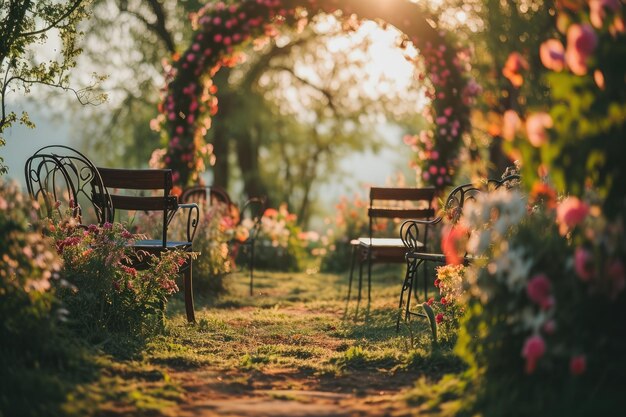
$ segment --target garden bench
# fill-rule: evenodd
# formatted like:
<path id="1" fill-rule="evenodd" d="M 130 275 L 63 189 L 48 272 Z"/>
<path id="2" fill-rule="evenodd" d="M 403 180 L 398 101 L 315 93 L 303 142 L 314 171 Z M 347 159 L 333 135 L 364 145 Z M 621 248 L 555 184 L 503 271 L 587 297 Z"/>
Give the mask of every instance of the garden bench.
<path id="1" fill-rule="evenodd" d="M 369 227 L 367 236 L 354 239 L 350 242 L 352 249 L 352 254 L 347 301 L 349 303 L 354 270 L 356 262 L 359 262 L 358 300 L 361 301 L 363 266 L 367 262 L 368 270 L 368 301 L 371 301 L 371 271 L 373 263 L 385 263 L 404 262 L 406 250 L 402 240 L 396 237 L 385 237 L 373 236 L 381 233 L 376 233 L 376 219 L 407 219 L 411 218 L 430 219 L 435 213 L 432 204 L 436 192 L 435 188 L 405 188 L 371 187 L 370 192 L 370 201 L 368 209 Z M 428 234 L 425 230 L 423 242 L 418 242 L 421 248 L 426 248 Z"/>
<path id="2" fill-rule="evenodd" d="M 168 250 L 178 249 L 191 252 L 193 239 L 198 222 L 199 210 L 197 204 L 179 204 L 175 196 L 169 195 L 172 188 L 172 170 L 133 170 L 98 168 L 83 154 L 69 147 L 61 145 L 50 145 L 40 149 L 27 159 L 25 166 L 25 177 L 28 192 L 31 198 L 39 204 L 41 217 L 64 218 L 68 214 L 76 219 L 82 228 L 94 223 L 101 225 L 114 221 L 116 210 L 159 211 L 163 213 L 163 225 L 160 240 L 139 240 L 132 246 L 139 255 L 143 252 L 157 255 Z M 168 226 L 179 209 L 188 209 L 186 237 L 183 241 L 170 241 L 167 236 Z M 184 274 L 183 281 L 187 319 L 192 323 L 195 319 L 192 286 L 192 259 L 181 267 Z M 119 189 L 125 189 L 151 193 L 151 196 L 131 195 L 119 195 Z M 140 269 L 146 265 L 139 256 L 131 262 Z"/>
<path id="3" fill-rule="evenodd" d="M 405 248 L 406 273 L 399 297 L 399 311 L 396 326 L 398 332 L 404 309 L 404 318 L 407 322 L 412 315 L 426 317 L 423 313 L 411 311 L 411 288 L 417 297 L 417 273 L 420 265 L 424 265 L 424 296 L 426 300 L 428 284 L 426 262 L 432 262 L 446 264 L 446 255 L 442 253 L 424 251 L 424 247 L 420 241 L 420 229 L 428 230 L 429 227 L 435 227 L 443 222 L 444 217 L 440 216 L 430 220 L 414 219 L 407 220 L 403 223 L 400 230 L 400 237 Z M 504 176 L 501 180 L 491 179 L 486 181 L 483 188 L 472 183 L 465 184 L 458 186 L 451 191 L 447 198 L 443 208 L 451 225 L 455 225 L 462 215 L 464 206 L 470 201 L 474 201 L 480 193 L 501 188 L 501 187 L 512 188 L 518 184 L 520 179 L 518 174 Z M 470 263 L 473 259 L 465 253 L 462 260 L 464 264 Z M 406 294 L 406 305 L 404 305 L 404 298 Z"/>
<path id="4" fill-rule="evenodd" d="M 98 205 L 110 198 L 112 205 L 108 206 L 103 204 L 100 209 L 109 212 L 107 217 L 114 220 L 118 211 L 137 212 L 161 212 L 161 232 L 158 239 L 151 239 L 137 240 L 133 243 L 133 248 L 137 254 L 136 258 L 131 260 L 133 267 L 140 269 L 147 266 L 142 255 L 145 253 L 157 256 L 166 251 L 177 250 L 188 252 L 193 252 L 193 240 L 198 225 L 199 215 L 199 207 L 196 203 L 179 204 L 177 196 L 171 195 L 173 184 L 171 169 L 118 169 L 97 167 L 103 185 L 107 191 L 104 195 L 95 195 L 94 202 Z M 192 282 L 193 259 L 189 258 L 180 269 L 183 273 L 183 281 L 186 316 L 189 322 L 195 322 Z M 168 235 L 168 229 L 171 222 L 180 209 L 188 210 L 185 240 L 169 240 Z"/>
<path id="5" fill-rule="evenodd" d="M 248 254 L 248 264 L 250 276 L 249 287 L 249 292 L 251 296 L 253 295 L 254 277 L 254 262 L 256 237 L 257 237 L 261 224 L 261 219 L 264 213 L 266 206 L 266 198 L 262 197 L 254 197 L 247 200 L 240 209 L 233 203 L 227 192 L 219 187 L 211 186 L 197 186 L 185 190 L 181 197 L 181 201 L 185 203 L 192 202 L 199 204 L 201 207 L 206 204 L 212 205 L 216 202 L 224 204 L 228 207 L 229 212 L 235 217 L 235 224 L 238 226 L 248 221 L 250 225 L 249 230 L 249 235 L 245 240 L 241 241 L 235 239 L 231 240 L 230 245 L 239 247 L 243 247 Z"/>

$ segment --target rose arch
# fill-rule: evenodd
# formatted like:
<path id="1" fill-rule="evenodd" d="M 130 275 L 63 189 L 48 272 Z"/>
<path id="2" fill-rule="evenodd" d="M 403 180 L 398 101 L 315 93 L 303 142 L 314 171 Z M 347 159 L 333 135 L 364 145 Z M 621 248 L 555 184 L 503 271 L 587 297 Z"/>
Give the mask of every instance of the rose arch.
<path id="1" fill-rule="evenodd" d="M 419 78 L 428 83 L 427 95 L 433 102 L 424 114 L 432 126 L 414 136 L 405 137 L 405 141 L 416 153 L 416 168 L 424 183 L 440 187 L 450 184 L 459 164 L 459 150 L 463 142 L 463 137 L 469 128 L 469 105 L 477 90 L 476 84 L 467 76 L 467 64 L 449 39 L 449 34 L 439 29 L 422 7 L 407 0 L 244 0 L 237 2 L 207 4 L 191 17 L 194 31 L 190 45 L 167 70 L 167 82 L 158 120 L 158 124 L 167 138 L 167 146 L 162 155 L 163 163 L 174 170 L 174 181 L 183 187 L 199 180 L 198 174 L 206 169 L 205 162 L 215 158 L 210 144 L 206 144 L 204 139 L 218 108 L 216 89 L 211 79 L 222 66 L 232 66 L 238 63 L 237 47 L 260 37 L 277 35 L 279 28 L 301 26 L 320 13 L 335 13 L 339 19 L 364 19 L 380 21 L 393 25 L 405 35 L 404 44 L 411 42 L 419 52 L 419 62 L 425 75 Z"/>

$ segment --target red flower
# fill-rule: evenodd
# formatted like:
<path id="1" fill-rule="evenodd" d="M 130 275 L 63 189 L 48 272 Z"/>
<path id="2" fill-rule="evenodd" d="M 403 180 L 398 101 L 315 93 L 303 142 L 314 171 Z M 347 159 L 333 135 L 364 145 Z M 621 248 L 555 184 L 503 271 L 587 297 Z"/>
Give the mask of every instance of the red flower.
<path id="1" fill-rule="evenodd" d="M 527 285 L 527 294 L 530 300 L 541 306 L 542 309 L 546 310 L 554 305 L 554 299 L 551 295 L 551 284 L 548 278 L 545 274 L 537 274 L 531 278 Z"/>
<path id="2" fill-rule="evenodd" d="M 527 339 L 525 343 L 522 351 L 522 355 L 526 360 L 526 364 L 525 371 L 529 374 L 533 373 L 536 367 L 537 360 L 543 356 L 545 352 L 546 348 L 545 343 L 542 338 L 538 335 L 533 335 Z"/>
<path id="3" fill-rule="evenodd" d="M 433 302 L 434 302 L 434 298 L 432 297 L 428 299 L 427 304 L 427 305 L 432 306 Z"/>
<path id="4" fill-rule="evenodd" d="M 434 285 L 434 286 L 438 288 L 440 284 L 440 280 L 437 278 L 436 280 L 435 278 Z"/>
<path id="5" fill-rule="evenodd" d="M 443 253 L 446 257 L 446 261 L 448 264 L 457 265 L 462 264 L 465 251 L 465 246 L 468 236 L 468 231 L 465 227 L 457 225 L 453 227 L 446 227 L 442 232 L 442 240 L 441 244 Z"/>
<path id="6" fill-rule="evenodd" d="M 442 305 L 446 305 L 448 302 L 446 298 L 444 297 L 443 296 L 440 300 L 440 302 Z"/>
<path id="7" fill-rule="evenodd" d="M 438 313 L 435 318 L 437 324 L 439 324 L 444 321 L 445 316 L 441 313 Z"/>
<path id="8" fill-rule="evenodd" d="M 580 355 L 576 356 L 573 356 L 570 361 L 570 371 L 572 375 L 579 375 L 583 374 L 586 370 L 586 359 L 585 355 Z"/>

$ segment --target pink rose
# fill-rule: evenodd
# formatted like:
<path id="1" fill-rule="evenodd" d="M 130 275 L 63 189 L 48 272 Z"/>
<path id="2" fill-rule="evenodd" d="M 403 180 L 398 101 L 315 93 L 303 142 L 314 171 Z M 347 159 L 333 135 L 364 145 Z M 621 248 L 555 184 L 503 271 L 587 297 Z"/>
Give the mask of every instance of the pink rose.
<path id="1" fill-rule="evenodd" d="M 574 263 L 575 271 L 582 281 L 588 281 L 594 276 L 594 272 L 593 257 L 591 253 L 582 247 L 578 247 L 575 251 L 574 256 Z"/>
<path id="2" fill-rule="evenodd" d="M 548 278 L 545 274 L 537 274 L 530 279 L 526 288 L 529 299 L 535 303 L 541 306 L 542 309 L 546 310 L 554 305 L 554 299 L 551 294 L 551 284 Z"/>
<path id="3" fill-rule="evenodd" d="M 572 375 L 579 375 L 583 374 L 586 370 L 586 359 L 585 355 L 580 355 L 576 356 L 573 356 L 570 361 L 570 371 Z"/>
<path id="4" fill-rule="evenodd" d="M 567 36 L 567 50 L 565 56 L 566 61 L 572 72 L 577 75 L 585 75 L 587 72 L 587 59 L 594 51 L 597 46 L 598 40 L 597 35 L 589 23 L 580 25 L 575 24 L 568 29 Z"/>
<path id="5" fill-rule="evenodd" d="M 566 234 L 576 226 L 584 221 L 589 212 L 589 208 L 587 204 L 576 197 L 566 197 L 557 207 L 557 222 L 560 226 L 559 230 L 562 236 Z"/>
<path id="6" fill-rule="evenodd" d="M 548 134 L 546 130 L 553 126 L 553 122 L 551 116 L 543 111 L 539 113 L 536 113 L 529 116 L 526 122 L 526 130 L 528 139 L 532 146 L 539 147 L 546 143 L 548 139 Z"/>
<path id="7" fill-rule="evenodd" d="M 565 50 L 563 44 L 559 40 L 553 39 L 549 39 L 541 44 L 540 49 L 540 58 L 543 65 L 547 68 L 554 71 L 559 72 L 563 70 L 565 66 Z"/>
<path id="8" fill-rule="evenodd" d="M 537 362 L 545 353 L 546 348 L 545 343 L 542 338 L 538 335 L 533 335 L 526 340 L 524 346 L 522 350 L 522 355 L 526 360 L 526 372 L 530 374 L 534 372 Z"/>

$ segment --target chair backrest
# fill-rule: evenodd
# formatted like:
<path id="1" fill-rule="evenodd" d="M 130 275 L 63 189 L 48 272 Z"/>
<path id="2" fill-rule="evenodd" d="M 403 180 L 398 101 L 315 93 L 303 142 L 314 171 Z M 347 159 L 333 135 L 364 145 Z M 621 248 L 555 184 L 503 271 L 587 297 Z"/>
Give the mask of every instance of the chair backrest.
<path id="1" fill-rule="evenodd" d="M 434 217 L 435 212 L 432 204 L 436 194 L 436 188 L 395 188 L 373 187 L 370 190 L 370 205 L 368 210 L 369 224 L 369 237 L 371 238 L 374 233 L 374 223 L 376 218 L 397 219 L 429 219 Z"/>
<path id="2" fill-rule="evenodd" d="M 480 184 L 469 183 L 455 187 L 449 194 L 444 204 L 443 210 L 450 224 L 456 224 L 462 216 L 464 208 L 468 202 L 475 201 L 480 193 L 493 191 L 503 187 L 510 189 L 517 187 L 520 183 L 520 176 L 516 174 L 506 176 L 501 179 L 489 179 Z M 418 224 L 421 224 L 414 219 L 406 221 L 402 224 L 400 234 L 402 240 L 409 251 L 414 251 L 420 249 L 418 245 L 419 239 L 419 233 Z M 432 224 L 439 224 L 443 219 L 439 217 L 432 220 Z"/>
<path id="3" fill-rule="evenodd" d="M 267 199 L 264 197 L 252 197 L 245 202 L 240 211 L 239 225 L 249 219 L 251 226 L 250 231 L 250 240 L 255 239 L 261 224 L 261 220 L 267 207 Z"/>
<path id="4" fill-rule="evenodd" d="M 227 192 L 222 188 L 215 186 L 197 186 L 186 189 L 180 197 L 181 203 L 196 203 L 202 206 L 202 204 L 212 206 L 217 202 L 226 204 L 227 205 L 231 205 L 232 201 Z"/>
<path id="5" fill-rule="evenodd" d="M 164 248 L 167 243 L 167 236 L 168 226 L 178 208 L 178 200 L 176 196 L 170 194 L 173 185 L 171 169 L 118 169 L 97 167 L 104 185 L 107 189 L 112 203 L 112 209 L 111 218 L 114 219 L 117 211 L 142 211 L 146 212 L 157 211 L 162 212 L 163 217 L 162 232 L 162 243 Z"/>
<path id="6" fill-rule="evenodd" d="M 25 177 L 28 192 L 32 199 L 40 203 L 41 215 L 47 217 L 58 216 L 62 219 L 67 212 L 84 224 L 95 223 L 101 224 L 112 220 L 109 216 L 112 203 L 96 167 L 85 155 L 69 147 L 61 145 L 50 145 L 40 149 L 27 159 L 25 166 Z M 100 201 L 96 204 L 96 196 Z"/>

